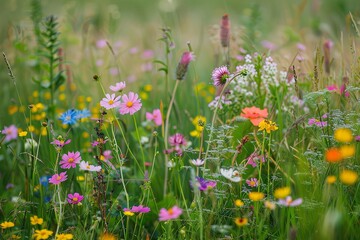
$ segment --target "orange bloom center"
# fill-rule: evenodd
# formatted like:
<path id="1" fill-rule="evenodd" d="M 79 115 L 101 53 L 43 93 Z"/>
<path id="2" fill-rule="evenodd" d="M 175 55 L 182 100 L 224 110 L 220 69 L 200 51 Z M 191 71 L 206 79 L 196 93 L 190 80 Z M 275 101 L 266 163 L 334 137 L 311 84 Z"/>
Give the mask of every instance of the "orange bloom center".
<path id="1" fill-rule="evenodd" d="M 74 162 L 74 159 L 73 158 L 69 158 L 68 161 L 70 163 Z"/>
<path id="2" fill-rule="evenodd" d="M 111 105 L 115 102 L 113 100 L 109 100 L 108 103 L 110 105 Z"/>
<path id="3" fill-rule="evenodd" d="M 129 108 L 133 106 L 133 102 L 132 101 L 128 101 L 126 104 L 127 108 L 128 106 Z"/>
<path id="4" fill-rule="evenodd" d="M 78 201 L 78 198 L 74 197 L 72 200 L 75 202 Z"/>
<path id="5" fill-rule="evenodd" d="M 60 179 L 61 181 L 61 176 L 59 176 L 55 179 L 59 181 Z"/>
<path id="6" fill-rule="evenodd" d="M 90 169 L 90 165 L 87 165 L 86 168 L 89 169 Z"/>
<path id="7" fill-rule="evenodd" d="M 168 213 L 169 215 L 173 215 L 174 213 L 175 212 L 171 209 L 168 209 Z"/>

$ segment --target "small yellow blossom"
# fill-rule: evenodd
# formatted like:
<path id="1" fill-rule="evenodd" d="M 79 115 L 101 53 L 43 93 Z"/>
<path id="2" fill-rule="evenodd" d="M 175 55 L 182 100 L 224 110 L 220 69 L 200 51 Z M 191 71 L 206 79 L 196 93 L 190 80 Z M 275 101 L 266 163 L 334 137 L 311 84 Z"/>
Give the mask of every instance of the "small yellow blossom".
<path id="1" fill-rule="evenodd" d="M 65 101 L 66 99 L 66 94 L 64 93 L 59 94 L 59 97 L 58 97 L 60 101 Z"/>
<path id="2" fill-rule="evenodd" d="M 14 234 L 11 236 L 11 239 L 21 239 L 21 237 Z"/>
<path id="3" fill-rule="evenodd" d="M 236 201 L 235 199 L 235 203 L 234 201 L 236 207 L 240 207 L 244 206 L 244 202 L 242 200 L 238 199 Z"/>
<path id="4" fill-rule="evenodd" d="M 274 192 L 274 197 L 278 199 L 283 199 L 288 196 L 289 196 L 291 192 L 291 188 L 289 187 L 283 187 L 281 188 L 277 188 Z"/>
<path id="5" fill-rule="evenodd" d="M 328 176 L 327 175 L 326 182 L 329 184 L 334 184 L 335 183 L 337 179 L 336 176 L 332 175 Z"/>
<path id="6" fill-rule="evenodd" d="M 37 240 L 48 239 L 53 233 L 53 231 L 50 231 L 46 229 L 42 229 L 40 230 L 35 230 L 35 232 L 32 237 L 36 239 Z"/>
<path id="7" fill-rule="evenodd" d="M 132 216 L 135 214 L 133 212 L 129 211 L 124 211 L 124 215 L 127 216 Z"/>
<path id="8" fill-rule="evenodd" d="M 336 141 L 344 143 L 348 143 L 352 141 L 353 139 L 352 131 L 350 129 L 344 128 L 338 128 L 340 129 L 336 129 L 334 133 L 334 137 Z"/>
<path id="9" fill-rule="evenodd" d="M 45 94 L 44 92 L 44 97 L 46 100 L 50 100 L 51 98 L 51 93 L 50 92 L 46 92 Z"/>
<path id="10" fill-rule="evenodd" d="M 33 97 L 36 98 L 39 96 L 39 92 L 38 91 L 34 91 L 32 94 Z"/>
<path id="11" fill-rule="evenodd" d="M 358 174 L 354 171 L 345 169 L 341 172 L 339 177 L 341 182 L 347 185 L 351 185 L 355 184 L 358 179 Z"/>
<path id="12" fill-rule="evenodd" d="M 14 105 L 12 105 L 8 107 L 8 114 L 11 115 L 15 114 L 19 109 L 18 106 Z"/>
<path id="13" fill-rule="evenodd" d="M 76 177 L 77 181 L 81 182 L 85 180 L 85 177 L 83 176 L 78 176 Z"/>
<path id="14" fill-rule="evenodd" d="M 146 100 L 150 97 L 149 96 L 146 92 L 142 91 L 140 91 L 139 95 L 141 99 Z"/>
<path id="15" fill-rule="evenodd" d="M 43 224 L 43 218 L 39 218 L 38 216 L 32 216 L 34 217 L 30 217 L 31 224 L 34 225 L 38 225 L 36 224 L 40 225 Z"/>
<path id="16" fill-rule="evenodd" d="M 109 233 L 105 233 L 101 235 L 99 239 L 100 240 L 117 240 L 117 237 L 114 235 Z"/>
<path id="17" fill-rule="evenodd" d="M 265 196 L 264 193 L 258 192 L 250 192 L 249 195 L 249 199 L 253 201 L 258 201 L 262 200 Z"/>
<path id="18" fill-rule="evenodd" d="M 273 122 L 269 120 L 265 119 L 266 120 L 261 121 L 258 126 L 259 126 L 259 131 L 267 130 L 266 131 L 267 133 L 271 133 L 271 131 L 274 131 L 278 129 L 278 128 L 275 122 Z"/>
<path id="19" fill-rule="evenodd" d="M 15 226 L 16 225 L 12 222 L 4 221 L 6 222 L 1 223 L 0 225 L 2 229 L 4 229 L 11 228 Z"/>
<path id="20" fill-rule="evenodd" d="M 90 134 L 87 132 L 83 132 L 82 135 L 83 138 L 89 138 Z"/>
<path id="21" fill-rule="evenodd" d="M 89 95 L 87 98 L 86 96 L 86 102 L 88 102 L 88 103 L 92 101 L 92 99 Z"/>
<path id="22" fill-rule="evenodd" d="M 56 236 L 56 240 L 72 240 L 73 239 L 73 235 L 71 234 L 60 234 Z"/>
<path id="23" fill-rule="evenodd" d="M 340 151 L 343 159 L 353 157 L 355 154 L 355 146 L 353 145 L 344 145 L 340 147 Z"/>
<path id="24" fill-rule="evenodd" d="M 21 137 L 22 137 L 26 136 L 28 132 L 26 131 L 22 131 L 17 134 Z"/>
<path id="25" fill-rule="evenodd" d="M 248 219 L 246 218 L 235 218 L 234 221 L 237 226 L 240 227 L 244 226 L 248 224 Z"/>
<path id="26" fill-rule="evenodd" d="M 153 88 L 152 89 L 152 85 L 148 84 L 144 86 L 144 90 L 148 92 L 151 92 Z"/>
<path id="27" fill-rule="evenodd" d="M 273 202 L 269 201 L 265 201 L 264 204 L 265 207 L 270 210 L 274 210 L 276 208 L 276 204 Z"/>

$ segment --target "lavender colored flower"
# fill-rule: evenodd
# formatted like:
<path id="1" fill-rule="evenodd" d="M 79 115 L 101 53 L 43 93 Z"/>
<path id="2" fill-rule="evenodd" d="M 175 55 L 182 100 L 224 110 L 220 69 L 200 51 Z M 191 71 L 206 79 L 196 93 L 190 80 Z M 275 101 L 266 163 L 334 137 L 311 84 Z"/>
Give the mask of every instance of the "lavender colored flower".
<path id="1" fill-rule="evenodd" d="M 216 181 L 208 180 L 206 180 L 200 177 L 196 177 L 198 187 L 200 191 L 206 191 L 206 190 L 214 188 L 216 185 L 217 184 Z"/>
<path id="2" fill-rule="evenodd" d="M 355 140 L 356 142 L 360 142 L 360 135 L 356 136 L 355 135 Z"/>
<path id="3" fill-rule="evenodd" d="M 290 207 L 293 207 L 301 205 L 303 201 L 302 198 L 297 198 L 299 199 L 292 200 L 292 198 L 293 197 L 290 196 L 286 197 L 286 199 L 280 199 L 278 202 L 279 205 Z"/>
<path id="4" fill-rule="evenodd" d="M 230 72 L 227 67 L 228 66 L 220 66 L 222 67 L 215 68 L 212 73 L 212 78 L 214 86 L 221 86 L 225 85 L 226 82 L 229 77 L 230 73 Z"/>
<path id="5" fill-rule="evenodd" d="M 5 126 L 3 130 L 2 129 L 1 133 L 6 135 L 5 140 L 5 142 L 8 142 L 14 139 L 17 139 L 18 135 L 18 130 L 16 126 L 15 125 L 11 125 L 8 127 Z"/>

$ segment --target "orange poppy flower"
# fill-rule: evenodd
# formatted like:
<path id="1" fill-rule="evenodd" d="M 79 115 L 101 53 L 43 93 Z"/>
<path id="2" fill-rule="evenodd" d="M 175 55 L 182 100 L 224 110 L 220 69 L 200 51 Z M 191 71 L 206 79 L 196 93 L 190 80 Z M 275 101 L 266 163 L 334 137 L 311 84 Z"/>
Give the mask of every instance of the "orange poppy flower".
<path id="1" fill-rule="evenodd" d="M 325 154 L 325 158 L 328 162 L 335 163 L 341 161 L 343 158 L 341 151 L 337 148 L 330 148 L 326 150 Z"/>
<path id="2" fill-rule="evenodd" d="M 268 117 L 268 112 L 266 108 L 262 110 L 258 108 L 253 106 L 254 107 L 246 108 L 242 109 L 242 113 L 239 115 L 242 117 L 249 119 L 254 126 L 258 126 L 261 121 Z"/>

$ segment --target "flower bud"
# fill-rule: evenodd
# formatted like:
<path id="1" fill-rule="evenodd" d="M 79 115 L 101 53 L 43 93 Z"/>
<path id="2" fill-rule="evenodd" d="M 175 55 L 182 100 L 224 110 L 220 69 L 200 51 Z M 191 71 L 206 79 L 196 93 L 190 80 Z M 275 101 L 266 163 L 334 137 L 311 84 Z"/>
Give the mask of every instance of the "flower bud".
<path id="1" fill-rule="evenodd" d="M 179 63 L 178 64 L 176 71 L 176 76 L 177 80 L 183 80 L 188 69 L 189 63 L 194 60 L 195 57 L 193 53 L 191 52 L 184 52 L 181 58 Z"/>
<path id="2" fill-rule="evenodd" d="M 230 22 L 228 14 L 224 14 L 221 21 L 220 38 L 221 44 L 224 48 L 229 46 L 230 38 Z"/>

